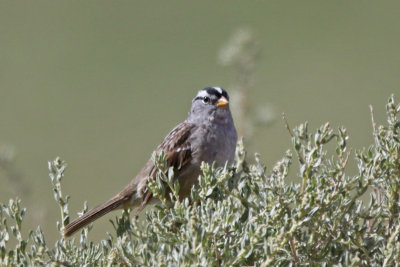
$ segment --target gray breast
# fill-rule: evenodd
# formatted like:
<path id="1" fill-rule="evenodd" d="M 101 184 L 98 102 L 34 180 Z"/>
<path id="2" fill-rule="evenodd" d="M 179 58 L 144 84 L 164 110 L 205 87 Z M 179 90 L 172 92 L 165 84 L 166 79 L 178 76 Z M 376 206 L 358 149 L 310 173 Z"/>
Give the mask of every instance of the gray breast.
<path id="1" fill-rule="evenodd" d="M 215 124 L 210 127 L 210 125 L 203 125 L 197 128 L 196 133 L 193 134 L 194 140 L 195 143 L 192 143 L 192 147 L 194 155 L 195 164 L 201 164 L 202 161 L 209 163 L 216 162 L 217 166 L 223 166 L 226 162 L 231 163 L 233 162 L 236 145 L 237 137 L 236 131 L 234 127 L 228 127 L 224 125 Z M 195 140 L 201 140 L 200 142 L 196 142 Z M 197 136 L 198 138 L 194 137 Z"/>

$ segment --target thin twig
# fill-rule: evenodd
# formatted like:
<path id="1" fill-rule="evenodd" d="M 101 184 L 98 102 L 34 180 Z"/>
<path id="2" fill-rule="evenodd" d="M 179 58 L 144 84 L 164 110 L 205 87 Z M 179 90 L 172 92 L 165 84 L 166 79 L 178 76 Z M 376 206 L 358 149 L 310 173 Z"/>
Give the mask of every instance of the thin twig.
<path id="1" fill-rule="evenodd" d="M 220 260 L 221 262 L 220 255 L 218 250 L 216 237 L 214 234 L 214 243 L 215 247 L 216 259 L 216 266 L 219 267 L 220 267 Z"/>
<path id="2" fill-rule="evenodd" d="M 295 266 L 299 266 L 300 262 L 300 261 L 298 257 L 296 248 L 295 243 L 292 239 L 289 239 L 289 242 L 292 253 L 294 258 Z"/>
<path id="3" fill-rule="evenodd" d="M 367 228 L 366 233 L 370 233 L 374 227 L 376 223 L 378 218 L 376 217 L 373 218 L 369 220 L 368 220 L 367 224 Z M 382 192 L 380 187 L 376 186 L 373 186 L 373 189 L 375 193 L 378 205 L 381 205 L 381 196 Z"/>
<path id="4" fill-rule="evenodd" d="M 376 146 L 378 146 L 378 141 L 376 128 L 376 124 L 374 118 L 373 110 L 373 106 L 372 105 L 368 106 L 370 107 L 371 120 L 373 129 L 373 133 L 374 139 Z"/>
<path id="5" fill-rule="evenodd" d="M 342 167 L 342 171 L 344 171 L 344 170 L 347 165 L 349 157 L 352 151 L 352 148 L 349 148 L 351 149 L 347 152 L 346 157 L 345 159 Z"/>
<path id="6" fill-rule="evenodd" d="M 282 118 L 285 124 L 286 128 L 291 136 L 292 137 L 294 137 L 294 135 L 291 129 L 290 128 L 290 127 L 287 120 L 286 115 L 285 113 L 282 113 Z"/>
<path id="7" fill-rule="evenodd" d="M 282 113 L 282 118 L 285 124 L 286 128 L 288 131 L 291 137 L 294 138 L 295 136 L 293 132 L 290 127 L 286 117 L 286 114 L 284 113 Z M 305 163 L 305 161 L 301 154 L 296 150 L 296 152 L 298 156 L 300 163 L 303 164 Z"/>

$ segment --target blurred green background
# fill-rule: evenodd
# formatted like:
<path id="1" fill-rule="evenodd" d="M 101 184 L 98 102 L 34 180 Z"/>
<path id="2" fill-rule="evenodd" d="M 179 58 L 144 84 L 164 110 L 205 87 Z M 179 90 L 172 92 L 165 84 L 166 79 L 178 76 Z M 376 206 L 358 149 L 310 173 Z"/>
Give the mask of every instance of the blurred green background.
<path id="1" fill-rule="evenodd" d="M 0 171 L 0 203 L 18 195 L 27 209 L 28 228 L 41 224 L 48 239 L 54 240 L 57 234 L 55 222 L 59 217 L 58 207 L 53 199 L 46 162 L 59 156 L 69 163 L 62 190 L 71 196 L 70 211 L 74 219 L 86 199 L 91 207 L 110 198 L 131 180 L 169 130 L 186 117 L 192 99 L 198 90 L 206 86 L 217 85 L 228 89 L 235 79 L 235 71 L 218 63 L 218 53 L 238 28 L 248 27 L 262 50 L 247 97 L 251 107 L 266 106 L 276 115 L 274 123 L 256 129 L 248 145 L 250 153 L 259 152 L 267 167 L 271 168 L 290 146 L 290 138 L 280 118 L 282 112 L 286 113 L 291 127 L 308 120 L 312 130 L 327 120 L 335 127 L 345 125 L 350 135 L 350 145 L 357 149 L 373 144 L 368 104 L 375 106 L 375 120 L 384 124 L 386 99 L 394 92 L 399 99 L 400 69 L 400 1 L 132 1 L 0 1 L 0 148 L 14 147 L 16 157 L 12 165 L 12 176 Z M 101 219 L 95 226 L 92 238 L 105 238 L 104 232 L 113 230 L 107 219 Z"/>

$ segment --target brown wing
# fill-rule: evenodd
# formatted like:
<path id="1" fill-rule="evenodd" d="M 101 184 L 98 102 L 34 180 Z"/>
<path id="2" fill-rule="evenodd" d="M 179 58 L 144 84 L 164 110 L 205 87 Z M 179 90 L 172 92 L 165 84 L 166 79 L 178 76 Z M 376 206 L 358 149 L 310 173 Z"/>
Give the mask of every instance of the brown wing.
<path id="1" fill-rule="evenodd" d="M 163 151 L 167 156 L 167 163 L 169 167 L 174 167 L 179 170 L 188 162 L 191 160 L 191 145 L 188 139 L 193 128 L 195 127 L 194 124 L 183 122 L 173 129 L 167 136 L 161 144 L 157 147 L 157 152 Z"/>
<path id="2" fill-rule="evenodd" d="M 171 166 L 178 170 L 185 166 L 191 159 L 192 155 L 191 145 L 188 138 L 195 125 L 184 122 L 173 129 L 167 136 L 161 144 L 157 147 L 156 152 L 164 151 L 167 155 L 167 163 L 169 167 Z M 135 185 L 129 184 L 124 190 L 108 201 L 92 209 L 66 226 L 64 230 L 64 235 L 69 236 L 81 228 L 107 213 L 122 206 L 129 201 L 137 188 L 137 184 Z M 152 197 L 152 193 L 144 187 L 143 197 L 141 205 L 136 212 L 137 215 Z M 149 177 L 155 178 L 156 174 L 156 169 L 153 164 L 149 172 L 146 171 Z"/>
<path id="3" fill-rule="evenodd" d="M 161 144 L 157 147 L 156 152 L 159 153 L 162 151 L 167 155 L 167 167 L 173 167 L 177 170 L 179 170 L 187 164 L 192 158 L 192 151 L 190 142 L 189 137 L 191 132 L 195 126 L 194 124 L 183 122 L 174 128 L 165 138 Z M 140 212 L 145 205 L 152 197 L 152 193 L 146 188 L 143 194 L 143 200 L 141 206 L 137 211 L 137 213 Z M 155 179 L 157 171 L 154 165 L 149 174 L 149 177 Z"/>

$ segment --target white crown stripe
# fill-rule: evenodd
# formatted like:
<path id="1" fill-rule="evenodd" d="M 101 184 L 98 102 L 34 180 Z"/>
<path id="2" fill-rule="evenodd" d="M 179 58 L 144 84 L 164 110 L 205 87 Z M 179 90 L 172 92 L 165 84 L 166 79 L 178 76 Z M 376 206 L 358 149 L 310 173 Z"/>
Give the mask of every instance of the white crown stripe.
<path id="1" fill-rule="evenodd" d="M 221 95 L 223 92 L 221 87 L 220 87 L 212 87 L 219 92 Z"/>

